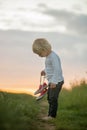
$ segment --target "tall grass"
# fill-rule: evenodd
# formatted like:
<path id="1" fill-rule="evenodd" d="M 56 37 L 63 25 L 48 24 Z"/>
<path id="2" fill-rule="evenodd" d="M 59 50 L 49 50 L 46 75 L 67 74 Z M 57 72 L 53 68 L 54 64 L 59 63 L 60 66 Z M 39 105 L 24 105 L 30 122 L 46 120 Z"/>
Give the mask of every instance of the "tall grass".
<path id="1" fill-rule="evenodd" d="M 28 129 L 32 130 L 36 129 L 37 130 L 36 119 L 37 118 L 35 118 L 39 109 L 38 105 L 36 103 L 34 97 L 30 96 L 31 95 L 21 94 L 14 94 L 2 92 L 0 92 L 0 130 L 30 130 Z"/>
<path id="2" fill-rule="evenodd" d="M 47 102 L 45 98 L 40 101 L 36 102 L 35 97 L 25 94 L 15 94 L 3 92 L 0 92 L 0 130 L 47 130 L 51 128 L 49 127 L 46 128 L 46 123 L 39 119 L 38 120 L 38 115 L 40 115 L 40 112 L 43 112 L 43 107 L 44 109 L 44 113 L 46 112 L 47 114 L 47 110 L 48 106 L 43 106 L 41 105 L 45 103 L 43 102 Z M 82 82 L 78 85 L 75 85 L 71 91 L 68 91 L 64 89 L 61 92 L 59 98 L 59 104 L 58 115 L 56 119 L 52 121 L 51 120 L 48 124 L 50 123 L 54 125 L 55 125 L 55 130 L 87 130 L 87 84 L 86 82 Z M 45 128 L 44 126 L 45 124 Z"/>
<path id="3" fill-rule="evenodd" d="M 65 90 L 62 91 L 60 95 L 59 102 L 59 108 L 58 115 L 57 119 L 55 123 L 56 123 L 56 126 L 57 130 L 87 130 L 87 84 L 84 82 L 80 82 L 82 83 L 76 86 L 73 86 L 73 87 L 72 91 L 69 91 L 69 92 Z"/>

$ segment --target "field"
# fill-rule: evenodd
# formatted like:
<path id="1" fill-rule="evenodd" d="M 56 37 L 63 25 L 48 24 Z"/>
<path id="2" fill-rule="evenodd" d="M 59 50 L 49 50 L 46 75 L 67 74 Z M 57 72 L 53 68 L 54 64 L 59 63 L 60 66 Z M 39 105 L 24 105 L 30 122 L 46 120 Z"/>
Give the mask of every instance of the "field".
<path id="1" fill-rule="evenodd" d="M 57 118 L 51 121 L 45 121 L 41 120 L 41 117 L 45 116 L 47 113 L 48 108 L 48 104 L 46 99 L 46 95 L 41 101 L 36 101 L 34 97 L 30 95 L 26 94 L 15 94 L 3 92 L 0 92 L 0 130 L 87 130 L 87 84 L 84 82 L 79 85 L 75 86 L 71 91 L 68 91 L 64 89 L 61 91 L 59 99 L 59 106 Z"/>

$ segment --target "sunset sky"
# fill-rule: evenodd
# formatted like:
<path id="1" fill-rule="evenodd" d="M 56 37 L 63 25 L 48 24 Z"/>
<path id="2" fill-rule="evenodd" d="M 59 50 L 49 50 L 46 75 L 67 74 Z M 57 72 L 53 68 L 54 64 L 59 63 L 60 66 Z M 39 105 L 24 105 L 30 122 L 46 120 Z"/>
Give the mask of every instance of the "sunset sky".
<path id="1" fill-rule="evenodd" d="M 30 91 L 32 91 L 38 88 L 39 84 L 40 72 L 44 68 L 44 64 L 45 58 L 41 58 L 36 55 L 32 52 L 32 44 L 35 39 L 35 38 L 42 37 L 47 38 L 47 39 L 51 44 L 53 49 L 60 57 L 62 65 L 64 78 L 65 80 L 65 86 L 69 87 L 68 86 L 69 83 L 79 79 L 86 78 L 87 80 L 87 0 L 47 0 L 42 1 L 42 0 L 7 0 L 3 1 L 0 1 L 0 89 L 11 89 L 25 91 L 25 90 Z"/>

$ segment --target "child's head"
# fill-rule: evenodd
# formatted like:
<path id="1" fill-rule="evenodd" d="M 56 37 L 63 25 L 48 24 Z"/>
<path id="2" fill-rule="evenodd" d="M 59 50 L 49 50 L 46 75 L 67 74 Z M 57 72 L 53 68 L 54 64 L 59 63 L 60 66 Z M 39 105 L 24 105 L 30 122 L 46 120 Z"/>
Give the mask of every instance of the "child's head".
<path id="1" fill-rule="evenodd" d="M 51 52 L 51 46 L 50 43 L 46 39 L 43 38 L 37 39 L 33 42 L 32 49 L 34 53 L 38 54 L 39 56 L 44 57 L 45 55 L 44 54 L 46 54 L 46 55 L 49 54 L 49 52 Z M 44 53 L 44 54 L 41 53 Z M 42 55 L 41 54 L 42 54 Z"/>

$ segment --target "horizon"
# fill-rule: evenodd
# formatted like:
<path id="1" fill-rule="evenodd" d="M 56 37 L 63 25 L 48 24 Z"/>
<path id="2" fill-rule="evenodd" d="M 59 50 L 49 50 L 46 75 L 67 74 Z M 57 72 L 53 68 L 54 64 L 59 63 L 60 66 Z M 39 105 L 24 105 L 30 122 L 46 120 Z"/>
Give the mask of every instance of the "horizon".
<path id="1" fill-rule="evenodd" d="M 36 97 L 39 95 L 34 95 L 34 92 L 39 88 L 33 89 L 35 88 L 31 89 L 33 88 L 13 88 L 9 87 L 7 88 L 8 87 L 0 89 L 0 92 L 3 92 L 17 94 L 28 94 L 32 96 Z M 87 80 L 85 79 L 81 79 L 83 80 L 77 81 L 72 82 L 70 86 L 68 87 L 67 87 L 63 85 L 62 90 L 64 90 L 64 89 L 68 91 L 69 92 L 70 92 L 74 89 L 73 88 L 80 86 L 82 84 L 87 84 Z"/>

